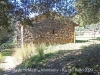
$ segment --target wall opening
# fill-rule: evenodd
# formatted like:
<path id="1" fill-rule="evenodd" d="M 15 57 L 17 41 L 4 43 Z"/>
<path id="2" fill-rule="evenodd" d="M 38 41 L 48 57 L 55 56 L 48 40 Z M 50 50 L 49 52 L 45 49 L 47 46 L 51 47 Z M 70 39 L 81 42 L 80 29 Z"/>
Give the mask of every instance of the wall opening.
<path id="1" fill-rule="evenodd" d="M 55 30 L 54 28 L 52 33 L 55 34 Z"/>

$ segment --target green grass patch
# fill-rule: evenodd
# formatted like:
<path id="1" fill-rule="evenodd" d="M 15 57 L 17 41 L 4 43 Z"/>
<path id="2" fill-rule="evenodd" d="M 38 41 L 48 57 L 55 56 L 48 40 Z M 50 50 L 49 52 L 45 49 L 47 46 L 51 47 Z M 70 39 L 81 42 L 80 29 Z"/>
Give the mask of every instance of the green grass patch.
<path id="1" fill-rule="evenodd" d="M 6 42 L 8 43 L 2 43 L 4 44 L 0 45 L 0 49 L 1 51 L 6 49 L 10 49 L 14 47 L 14 43 L 10 42 Z"/>
<path id="2" fill-rule="evenodd" d="M 99 37 L 94 40 L 96 40 L 100 41 L 100 37 Z"/>
<path id="3" fill-rule="evenodd" d="M 47 59 L 52 57 L 54 54 L 52 53 L 47 53 L 49 54 L 45 54 L 43 59 L 42 59 L 37 55 L 34 56 L 29 59 L 28 58 L 25 62 L 25 68 L 29 68 L 32 67 L 30 68 L 35 67 L 42 66 L 43 64 L 43 63 L 47 62 Z"/>
<path id="4" fill-rule="evenodd" d="M 2 51 L 2 56 L 11 56 L 12 55 L 12 51 L 4 51 L 3 53 Z"/>
<path id="5" fill-rule="evenodd" d="M 6 57 L 7 56 L 11 56 L 13 52 L 12 50 L 6 50 L 1 52 L 0 53 L 0 62 L 3 62 Z"/>
<path id="6" fill-rule="evenodd" d="M 24 65 L 26 69 L 27 68 L 31 68 L 41 66 L 48 61 L 50 60 L 48 59 L 51 59 L 53 57 L 59 57 L 60 54 L 63 55 L 61 54 L 65 52 L 62 51 L 56 51 L 58 52 L 44 54 L 44 58 L 42 60 L 39 55 L 36 55 L 32 57 L 31 58 L 26 60 L 24 64 L 26 65 Z"/>
<path id="7" fill-rule="evenodd" d="M 0 53 L 0 62 L 3 62 L 5 58 L 6 57 L 1 54 L 3 53 Z"/>
<path id="8" fill-rule="evenodd" d="M 2 60 L 2 54 L 0 52 L 0 63 Z"/>
<path id="9" fill-rule="evenodd" d="M 76 43 L 81 43 L 88 42 L 88 40 L 76 40 Z"/>
<path id="10" fill-rule="evenodd" d="M 94 44 L 87 46 L 83 47 L 83 50 L 100 50 L 100 44 L 92 45 Z"/>
<path id="11" fill-rule="evenodd" d="M 21 64 L 18 66 L 16 67 L 19 68 L 34 68 L 32 67 L 36 68 L 43 65 L 44 63 L 48 61 L 48 58 L 50 58 L 54 55 L 56 54 L 52 53 L 46 53 L 48 54 L 44 54 L 44 58 L 42 59 L 38 56 L 40 55 L 36 55 L 26 60 Z"/>
<path id="12" fill-rule="evenodd" d="M 13 50 L 11 49 L 4 49 L 6 50 L 2 50 L 1 54 L 3 55 L 1 56 L 11 56 L 13 52 Z"/>
<path id="13" fill-rule="evenodd" d="M 39 44 L 41 45 L 38 45 L 36 49 L 39 57 L 41 59 L 45 58 L 44 57 L 44 50 L 45 48 L 43 44 Z"/>
<path id="14" fill-rule="evenodd" d="M 0 75 L 2 75 L 3 70 L 0 68 Z"/>

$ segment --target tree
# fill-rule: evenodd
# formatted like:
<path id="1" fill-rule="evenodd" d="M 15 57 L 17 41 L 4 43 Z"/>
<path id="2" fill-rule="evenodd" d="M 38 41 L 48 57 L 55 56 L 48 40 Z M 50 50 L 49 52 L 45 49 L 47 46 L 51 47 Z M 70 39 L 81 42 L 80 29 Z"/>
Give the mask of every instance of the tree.
<path id="1" fill-rule="evenodd" d="M 4 26 L 10 23 L 11 16 L 10 15 L 13 15 L 13 17 L 17 22 L 18 20 L 22 21 L 24 24 L 32 21 L 29 18 L 29 14 L 32 13 L 36 13 L 41 14 L 45 12 L 50 10 L 54 10 L 56 12 L 68 17 L 72 17 L 75 16 L 74 19 L 77 22 L 81 25 L 89 24 L 93 23 L 97 23 L 99 20 L 98 13 L 100 9 L 100 0 L 75 0 L 77 1 L 73 0 L 21 0 L 17 1 L 19 0 L 14 0 L 11 5 L 11 2 L 8 2 L 8 0 L 1 0 L 0 3 L 0 13 L 4 15 L 0 15 L 0 25 L 3 25 Z M 77 12 L 77 16 L 76 14 Z M 9 14 L 9 17 L 8 15 Z"/>
<path id="2" fill-rule="evenodd" d="M 11 3 L 14 5 L 13 14 L 15 16 L 14 19 L 21 21 L 22 24 L 28 24 L 28 25 L 32 23 L 30 23 L 31 21 L 29 17 L 29 14 L 32 13 L 36 13 L 41 14 L 48 11 L 53 10 L 56 12 L 61 14 L 65 16 L 69 16 L 67 17 L 75 15 L 75 13 L 76 13 L 73 5 L 73 1 L 75 2 L 75 0 L 22 0 L 19 1 L 15 0 Z"/>
<path id="3" fill-rule="evenodd" d="M 32 11 L 35 11 L 36 9 L 36 12 L 42 13 L 46 11 L 53 10 L 56 12 L 61 14 L 65 16 L 73 16 L 76 12 L 75 11 L 74 4 L 75 0 L 36 0 L 40 2 L 37 2 L 35 1 L 33 5 L 32 3 Z"/>
<path id="4" fill-rule="evenodd" d="M 99 18 L 100 19 L 98 14 L 100 10 L 100 0 L 76 0 L 76 8 L 77 14 L 74 18 L 75 21 L 76 19 L 76 23 L 77 22 L 82 26 L 88 24 L 96 23 L 99 22 Z"/>
<path id="5" fill-rule="evenodd" d="M 39 13 L 40 14 L 47 11 L 52 10 L 53 10 L 57 12 L 67 16 L 70 15 L 75 14 L 75 11 L 73 3 L 76 1 L 74 0 L 20 0 L 20 2 L 19 2 L 15 0 L 13 3 L 15 7 L 15 8 L 17 11 L 21 11 L 21 9 L 24 13 L 24 17 L 26 14 L 27 18 L 29 14 L 33 12 L 34 13 Z"/>
<path id="6" fill-rule="evenodd" d="M 10 22 L 11 18 L 10 20 L 11 14 L 10 13 L 13 7 L 13 5 L 12 4 L 7 1 L 9 0 L 0 0 L 0 26 L 6 27 L 10 25 Z"/>
<path id="7" fill-rule="evenodd" d="M 14 7 L 12 11 L 13 11 L 13 15 L 17 17 L 14 17 L 18 19 L 16 20 L 23 20 L 23 19 L 28 17 L 30 13 L 33 13 L 31 12 L 35 13 L 39 13 L 40 14 L 47 11 L 52 10 L 56 11 L 56 12 L 60 13 L 65 16 L 69 16 L 70 15 L 71 16 L 76 13 L 74 7 L 73 2 L 74 4 L 75 0 L 12 0 L 14 1 L 10 0 L 9 0 L 13 5 Z"/>

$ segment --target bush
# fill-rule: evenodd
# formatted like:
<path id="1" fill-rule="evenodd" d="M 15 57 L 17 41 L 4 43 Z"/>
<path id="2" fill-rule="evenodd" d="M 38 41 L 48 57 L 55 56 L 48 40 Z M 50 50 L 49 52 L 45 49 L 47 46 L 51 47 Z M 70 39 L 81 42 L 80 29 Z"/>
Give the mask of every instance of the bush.
<path id="1" fill-rule="evenodd" d="M 42 61 L 38 55 L 36 55 L 32 57 L 31 58 L 26 60 L 25 64 L 25 68 L 29 68 L 32 67 L 30 68 L 35 67 L 39 66 L 41 61 Z"/>
<path id="2" fill-rule="evenodd" d="M 42 43 L 42 44 L 37 45 L 36 50 L 37 48 L 38 55 L 40 58 L 41 59 L 45 58 L 44 57 L 44 50 L 46 49 L 46 45 Z"/>

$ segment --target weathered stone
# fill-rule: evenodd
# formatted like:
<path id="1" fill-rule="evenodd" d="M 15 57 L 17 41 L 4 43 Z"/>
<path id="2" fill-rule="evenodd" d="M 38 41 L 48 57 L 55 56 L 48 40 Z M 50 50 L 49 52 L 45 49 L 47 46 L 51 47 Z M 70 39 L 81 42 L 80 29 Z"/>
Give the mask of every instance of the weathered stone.
<path id="1" fill-rule="evenodd" d="M 33 24 L 32 26 L 26 25 L 24 27 L 24 42 L 26 42 L 26 40 L 27 40 L 34 43 L 35 44 L 44 43 L 42 42 L 49 43 L 61 43 L 61 44 L 65 43 L 74 42 L 74 27 L 78 25 L 77 24 L 68 19 L 66 19 L 60 15 L 56 14 L 53 16 L 57 18 L 51 18 L 53 17 L 49 14 L 52 12 L 48 12 L 50 13 L 47 12 L 49 15 L 43 15 L 47 13 L 42 13 L 44 14 L 38 16 L 33 19 Z"/>

